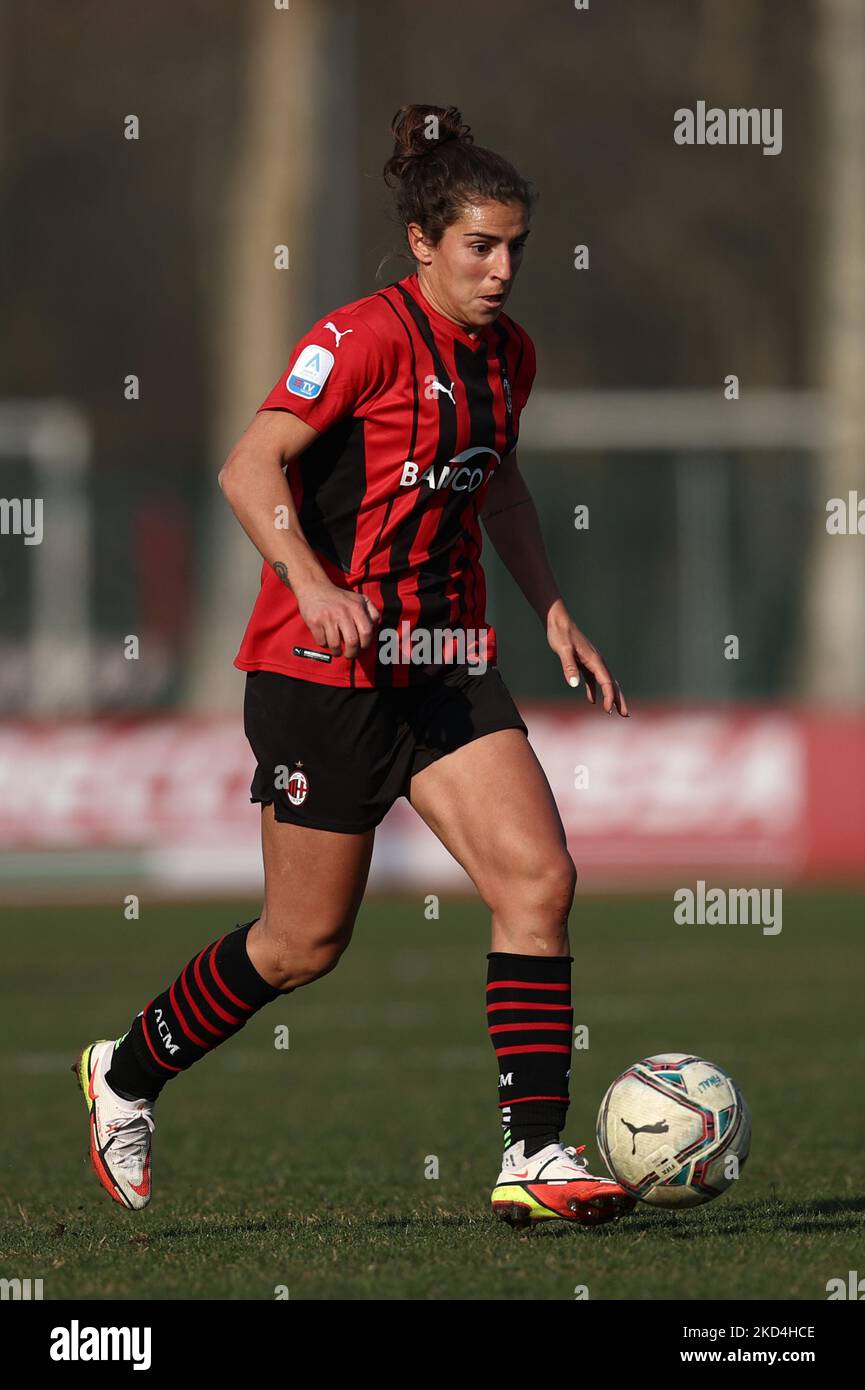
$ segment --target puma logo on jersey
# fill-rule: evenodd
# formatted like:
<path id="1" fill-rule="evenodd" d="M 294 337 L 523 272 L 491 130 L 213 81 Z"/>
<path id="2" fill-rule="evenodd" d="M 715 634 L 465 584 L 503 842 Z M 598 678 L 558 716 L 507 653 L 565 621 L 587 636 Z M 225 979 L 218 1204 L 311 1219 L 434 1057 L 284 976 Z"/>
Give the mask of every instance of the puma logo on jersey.
<path id="1" fill-rule="evenodd" d="M 439 382 L 434 376 L 428 383 L 428 390 L 436 393 L 436 399 L 438 399 L 438 395 L 442 392 L 450 398 L 451 403 L 455 405 L 455 401 L 453 391 L 455 385 L 454 381 L 450 381 L 450 386 L 448 387 Z"/>
<path id="2" fill-rule="evenodd" d="M 336 346 L 338 349 L 342 337 L 347 335 L 353 332 L 353 330 L 345 330 L 341 331 L 336 328 L 332 321 L 327 321 L 324 326 L 328 329 L 333 332 L 336 338 Z"/>
<path id="3" fill-rule="evenodd" d="M 430 489 L 439 490 L 450 487 L 453 491 L 464 491 L 473 492 L 487 479 L 492 476 L 492 468 L 487 474 L 483 467 L 469 468 L 465 466 L 454 469 L 450 465 L 463 464 L 480 454 L 491 454 L 497 463 L 501 461 L 498 452 L 485 446 L 475 446 L 459 453 L 442 466 L 437 477 L 434 464 L 419 474 L 419 465 L 410 459 L 404 462 L 400 486 L 408 487 L 425 482 Z"/>

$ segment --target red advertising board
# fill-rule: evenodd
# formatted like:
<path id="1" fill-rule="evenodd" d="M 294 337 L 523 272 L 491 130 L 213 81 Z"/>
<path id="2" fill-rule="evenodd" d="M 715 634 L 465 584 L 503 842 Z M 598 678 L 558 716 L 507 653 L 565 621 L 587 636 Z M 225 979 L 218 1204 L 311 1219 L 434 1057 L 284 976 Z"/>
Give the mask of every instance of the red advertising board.
<path id="1" fill-rule="evenodd" d="M 644 709 L 627 721 L 565 706 L 526 705 L 523 710 L 533 745 L 551 783 L 584 889 L 653 887 L 690 877 L 752 876 L 787 882 L 827 879 L 865 880 L 865 717 L 777 708 Z M 14 720 L 0 724 L 0 851 L 9 856 L 92 850 L 136 851 L 147 876 L 188 891 L 254 886 L 259 880 L 258 809 L 247 799 L 253 761 L 237 718 L 166 718 L 47 724 Z M 372 882 L 421 887 L 428 891 L 466 886 L 464 876 L 404 800 L 388 815 L 378 834 Z M 313 795 L 315 768 L 306 768 Z"/>

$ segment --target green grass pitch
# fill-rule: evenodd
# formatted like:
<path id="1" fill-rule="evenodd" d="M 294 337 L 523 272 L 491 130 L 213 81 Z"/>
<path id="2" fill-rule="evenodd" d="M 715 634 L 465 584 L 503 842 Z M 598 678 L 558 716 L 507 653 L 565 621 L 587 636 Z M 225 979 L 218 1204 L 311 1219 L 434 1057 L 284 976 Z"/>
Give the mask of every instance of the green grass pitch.
<path id="1" fill-rule="evenodd" d="M 592 1299 L 826 1299 L 826 1280 L 865 1270 L 865 1201 L 861 1162 L 865 1125 L 859 1085 L 865 1052 L 862 998 L 865 898 L 852 892 L 785 893 L 783 931 L 772 938 L 755 926 L 677 926 L 670 898 L 578 899 L 571 920 L 575 1023 L 589 1025 L 590 1047 L 573 1054 L 570 1113 L 564 1143 L 587 1143 L 593 1171 L 604 1171 L 593 1137 L 598 1104 L 610 1079 L 640 1056 L 683 1047 L 731 1070 L 749 1101 L 755 1126 L 751 1156 L 738 1183 L 714 1203 L 680 1215 L 640 1206 L 619 1222 L 591 1231 L 559 1222 L 519 1233 L 495 1220 L 488 1205 L 501 1150 L 495 1058 L 485 1029 L 484 1003 L 488 918 L 480 903 L 442 899 L 439 921 L 426 921 L 422 897 L 368 898 L 348 950 L 333 973 L 263 1010 L 236 1038 L 166 1087 L 156 1109 L 153 1203 L 142 1213 L 127 1212 L 109 1201 L 86 1164 L 86 1110 L 69 1068 L 84 1042 L 125 1032 L 133 1016 L 199 948 L 256 912 L 255 904 L 143 905 L 139 922 L 125 921 L 121 906 L 5 909 L 1 1072 L 5 1119 L 0 1156 L 0 1276 L 43 1279 L 44 1299 L 273 1299 L 282 1287 L 291 1299 L 436 1299 L 571 1300 L 582 1285 Z M 273 1045 L 276 1025 L 289 1027 L 288 1050 Z M 426 1177 L 430 1155 L 438 1159 L 438 1178 Z"/>

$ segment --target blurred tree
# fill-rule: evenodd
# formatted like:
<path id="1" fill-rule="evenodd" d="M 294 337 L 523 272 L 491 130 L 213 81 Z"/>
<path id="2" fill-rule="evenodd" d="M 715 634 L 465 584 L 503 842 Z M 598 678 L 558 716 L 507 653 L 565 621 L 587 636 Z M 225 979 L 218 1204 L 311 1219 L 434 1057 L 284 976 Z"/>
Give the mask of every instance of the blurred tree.
<path id="1" fill-rule="evenodd" d="M 244 88 L 239 129 L 220 176 L 215 200 L 203 199 L 198 212 L 201 247 L 216 238 L 213 273 L 203 291 L 209 316 L 207 385 L 209 433 L 206 464 L 212 487 L 205 497 L 201 534 L 203 550 L 195 643 L 189 666 L 188 702 L 197 709 L 236 709 L 240 676 L 231 664 L 257 593 L 261 561 L 219 491 L 216 476 L 223 461 L 287 363 L 292 344 L 325 309 L 355 298 L 355 177 L 354 7 L 350 0 L 333 0 L 327 5 L 299 5 L 283 11 L 262 4 L 250 11 L 247 44 L 240 66 Z M 276 247 L 288 247 L 288 269 L 276 267 Z"/>
<path id="2" fill-rule="evenodd" d="M 825 504 L 834 497 L 846 501 L 851 490 L 865 500 L 865 8 L 860 0 L 821 0 L 821 72 L 823 88 L 822 231 L 822 271 L 818 283 L 818 349 L 825 376 L 829 441 L 817 461 L 814 492 L 814 519 L 800 654 L 800 685 L 806 697 L 835 704 L 860 703 L 865 695 L 865 536 L 827 534 Z"/>

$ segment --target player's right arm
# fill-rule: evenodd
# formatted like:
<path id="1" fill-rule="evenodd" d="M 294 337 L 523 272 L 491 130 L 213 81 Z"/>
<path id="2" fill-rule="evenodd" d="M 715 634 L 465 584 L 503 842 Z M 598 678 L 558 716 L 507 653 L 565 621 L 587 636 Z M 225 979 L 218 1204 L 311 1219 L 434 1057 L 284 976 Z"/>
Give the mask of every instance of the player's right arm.
<path id="1" fill-rule="evenodd" d="M 303 534 L 291 491 L 283 470 L 286 464 L 305 450 L 319 435 L 319 431 L 287 410 L 263 409 L 257 414 L 231 451 L 218 476 L 220 486 L 237 519 L 267 564 L 271 566 L 281 582 L 294 591 L 301 616 L 318 645 L 351 658 L 370 643 L 379 614 L 369 599 L 333 585 Z"/>

